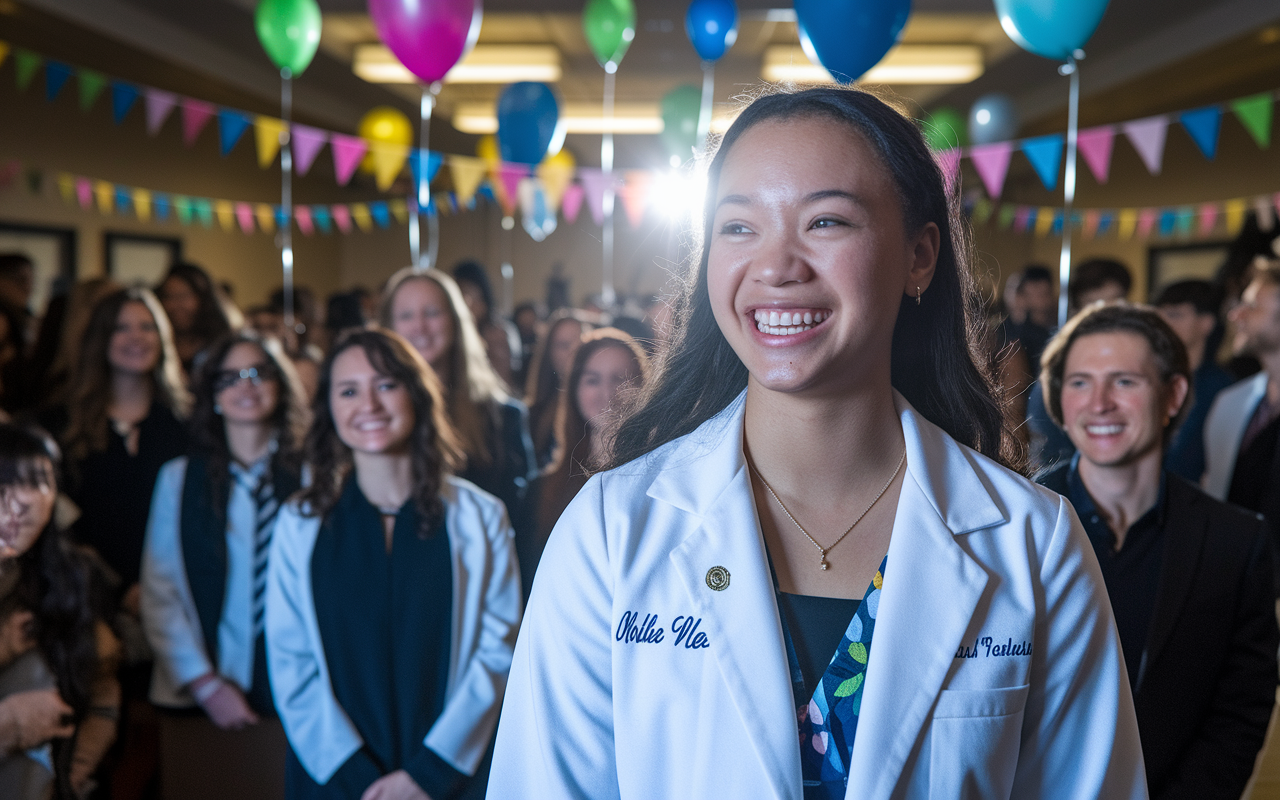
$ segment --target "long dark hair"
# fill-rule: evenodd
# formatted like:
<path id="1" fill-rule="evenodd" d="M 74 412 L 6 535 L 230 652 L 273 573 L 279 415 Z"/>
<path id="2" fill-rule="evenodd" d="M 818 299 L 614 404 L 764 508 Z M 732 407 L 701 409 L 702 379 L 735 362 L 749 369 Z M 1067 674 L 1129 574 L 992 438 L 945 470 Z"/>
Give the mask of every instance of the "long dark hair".
<path id="1" fill-rule="evenodd" d="M 276 450 L 272 460 L 297 475 L 301 466 L 301 445 L 310 421 L 310 413 L 302 387 L 291 361 L 286 357 L 278 340 L 246 331 L 223 337 L 209 347 L 206 358 L 197 372 L 192 388 L 194 402 L 188 424 L 193 452 L 204 457 L 208 462 L 210 500 L 214 509 L 225 509 L 229 496 L 231 455 L 226 438 L 225 423 L 216 410 L 216 385 L 226 356 L 239 344 L 249 344 L 259 349 L 276 375 L 279 388 L 278 402 L 270 420 L 276 436 Z"/>
<path id="2" fill-rule="evenodd" d="M 198 299 L 198 308 L 190 331 L 174 332 L 190 336 L 206 343 L 230 333 L 233 328 L 232 322 L 212 280 L 206 271 L 196 264 L 180 262 L 172 265 L 157 285 L 155 290 L 158 295 L 165 283 L 171 278 L 179 280 L 186 284 Z"/>
<path id="3" fill-rule="evenodd" d="M 59 693 L 80 719 L 88 711 L 91 688 L 98 666 L 95 626 L 96 617 L 89 559 L 75 548 L 51 518 L 31 548 L 15 558 L 20 577 L 11 597 L 0 599 L 0 608 L 6 614 L 21 608 L 32 612 L 38 649 L 56 678 Z M 6 422 L 0 425 L 0 490 L 18 486 L 43 487 L 55 492 L 60 455 L 51 437 L 41 429 Z"/>
<path id="4" fill-rule="evenodd" d="M 719 329 L 710 303 L 706 271 L 718 182 L 727 153 L 746 131 L 764 121 L 821 118 L 845 124 L 865 138 L 890 173 L 902 204 L 906 231 L 914 232 L 933 221 L 941 233 L 935 275 L 919 306 L 915 297 L 902 299 L 892 340 L 891 382 L 917 410 L 957 440 L 1014 469 L 1021 468 L 1023 460 L 1012 431 L 1007 428 L 982 344 L 984 328 L 980 302 L 970 271 L 970 249 L 955 193 L 946 190 L 943 175 L 915 124 L 875 96 L 859 90 L 825 87 L 761 96 L 745 108 L 726 134 L 709 166 L 700 254 L 696 270 L 691 270 L 675 307 L 672 337 L 659 354 L 655 374 L 616 433 L 610 467 L 622 465 L 692 431 L 725 408 L 745 388 L 748 372 Z"/>
<path id="5" fill-rule="evenodd" d="M 446 476 L 465 460 L 458 438 L 447 418 L 439 381 L 429 366 L 409 343 L 393 331 L 376 327 L 347 330 L 333 345 L 321 366 L 319 381 L 312 408 L 313 420 L 305 438 L 304 456 L 313 473 L 313 483 L 296 495 L 302 512 L 309 516 L 324 516 L 335 504 L 354 468 L 351 451 L 340 439 L 334 424 L 330 399 L 334 361 L 345 351 L 357 347 L 361 348 L 376 371 L 403 384 L 410 394 L 415 414 L 410 447 L 412 462 L 413 495 L 421 522 L 420 533 L 426 535 L 442 517 L 444 509 L 440 493 Z"/>

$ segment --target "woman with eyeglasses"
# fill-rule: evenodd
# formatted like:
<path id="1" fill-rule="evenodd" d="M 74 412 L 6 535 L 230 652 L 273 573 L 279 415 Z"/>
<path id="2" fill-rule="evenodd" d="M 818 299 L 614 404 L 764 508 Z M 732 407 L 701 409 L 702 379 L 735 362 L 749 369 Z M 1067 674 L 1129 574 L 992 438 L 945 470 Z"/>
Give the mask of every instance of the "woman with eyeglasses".
<path id="1" fill-rule="evenodd" d="M 272 691 L 290 744 L 285 793 L 289 799 L 444 800 L 483 780 L 477 773 L 496 724 L 520 615 L 521 595 L 512 532 L 499 501 L 451 473 L 462 451 L 447 417 L 439 383 L 417 351 L 401 336 L 383 329 L 355 329 L 338 339 L 324 363 L 304 452 L 315 480 L 281 511 L 273 540 L 268 579 L 267 640 Z"/>
<path id="2" fill-rule="evenodd" d="M 149 693 L 153 703 L 168 711 L 161 719 L 161 786 L 165 798 L 270 798 L 283 796 L 285 741 L 271 698 L 263 636 L 267 561 L 272 530 L 281 504 L 302 486 L 299 447 L 308 418 L 302 391 L 290 362 L 276 341 L 243 332 L 214 342 L 194 381 L 195 402 L 190 422 L 191 454 L 170 461 L 161 470 L 153 496 L 142 569 L 142 610 L 146 636 L 157 656 Z"/>

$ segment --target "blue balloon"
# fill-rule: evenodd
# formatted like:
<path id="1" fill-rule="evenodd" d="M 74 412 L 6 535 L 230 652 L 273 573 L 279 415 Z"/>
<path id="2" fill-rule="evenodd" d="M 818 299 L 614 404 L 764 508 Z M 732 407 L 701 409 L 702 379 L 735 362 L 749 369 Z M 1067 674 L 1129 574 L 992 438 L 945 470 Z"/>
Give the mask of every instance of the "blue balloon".
<path id="1" fill-rule="evenodd" d="M 690 3 L 686 16 L 686 32 L 695 50 L 704 61 L 713 62 L 719 59 L 735 43 L 738 31 L 738 15 L 735 0 L 694 0 Z"/>
<path id="2" fill-rule="evenodd" d="M 556 136 L 559 116 L 559 106 L 552 89 L 544 83 L 518 82 L 510 85 L 503 91 L 497 104 L 499 154 L 504 162 L 536 164 L 544 159 L 553 140 Z"/>
<path id="3" fill-rule="evenodd" d="M 911 11 L 911 0 L 795 0 L 794 4 L 802 47 L 811 60 L 821 64 L 841 83 L 851 83 L 881 60 L 898 39 Z"/>
<path id="4" fill-rule="evenodd" d="M 1109 0 L 995 0 L 995 8 L 1003 29 L 1016 44 L 1032 53 L 1059 61 L 1065 61 L 1092 36 L 1109 4 Z"/>
<path id="5" fill-rule="evenodd" d="M 990 93 L 980 97 L 970 109 L 968 123 L 969 140 L 973 144 L 987 144 L 1010 140 L 1016 136 L 1018 125 L 1016 109 L 1012 100 L 1006 95 L 999 93 Z"/>

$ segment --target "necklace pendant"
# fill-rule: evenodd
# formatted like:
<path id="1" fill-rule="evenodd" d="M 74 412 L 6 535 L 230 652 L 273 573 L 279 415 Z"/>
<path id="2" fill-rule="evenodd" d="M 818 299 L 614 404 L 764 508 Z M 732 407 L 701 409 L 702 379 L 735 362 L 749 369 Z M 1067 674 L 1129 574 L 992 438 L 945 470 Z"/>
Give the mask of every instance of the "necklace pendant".
<path id="1" fill-rule="evenodd" d="M 820 563 L 820 568 L 825 571 L 829 569 L 829 565 L 825 558 L 825 554 L 823 554 Z"/>

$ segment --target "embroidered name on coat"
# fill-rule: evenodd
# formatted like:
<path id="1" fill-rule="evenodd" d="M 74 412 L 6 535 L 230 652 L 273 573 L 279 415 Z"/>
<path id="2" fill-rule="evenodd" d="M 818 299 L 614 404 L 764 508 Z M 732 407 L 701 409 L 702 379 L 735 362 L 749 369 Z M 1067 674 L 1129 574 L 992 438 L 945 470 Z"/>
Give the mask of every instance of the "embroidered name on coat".
<path id="1" fill-rule="evenodd" d="M 983 637 L 975 641 L 973 647 L 967 647 L 963 645 L 956 651 L 955 658 L 959 659 L 963 658 L 968 659 L 982 657 L 1015 657 L 1030 656 L 1032 652 L 1032 644 L 1026 640 L 1015 644 L 1010 637 L 1005 643 L 996 643 L 992 637 Z"/>
<path id="2" fill-rule="evenodd" d="M 627 611 L 623 613 L 615 633 L 615 640 L 625 644 L 658 644 L 664 642 L 666 630 L 658 625 L 658 614 L 642 615 L 638 612 Z M 698 630 L 702 622 L 701 618 L 681 615 L 674 618 L 670 626 L 674 637 L 673 646 L 689 649 L 705 649 L 711 647 L 707 635 Z"/>

